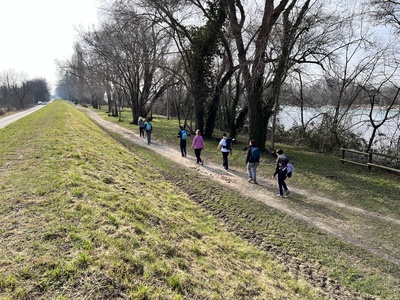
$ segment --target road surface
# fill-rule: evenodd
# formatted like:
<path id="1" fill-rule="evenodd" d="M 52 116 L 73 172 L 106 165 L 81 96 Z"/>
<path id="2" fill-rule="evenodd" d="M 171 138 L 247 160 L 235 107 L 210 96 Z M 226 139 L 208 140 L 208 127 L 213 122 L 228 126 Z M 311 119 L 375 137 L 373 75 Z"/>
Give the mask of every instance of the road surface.
<path id="1" fill-rule="evenodd" d="M 27 110 L 22 111 L 2 118 L 0 118 L 0 129 L 22 118 L 38 110 L 43 107 L 45 107 L 42 105 L 38 105 L 34 107 Z"/>

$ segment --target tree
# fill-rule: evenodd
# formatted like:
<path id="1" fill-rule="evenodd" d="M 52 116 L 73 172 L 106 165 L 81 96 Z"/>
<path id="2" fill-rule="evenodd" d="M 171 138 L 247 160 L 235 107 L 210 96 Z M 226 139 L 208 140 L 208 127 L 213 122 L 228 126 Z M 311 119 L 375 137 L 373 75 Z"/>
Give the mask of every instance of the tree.
<path id="1" fill-rule="evenodd" d="M 400 1 L 390 0 L 369 0 L 372 7 L 371 13 L 377 22 L 379 24 L 392 26 L 397 34 L 400 34 Z"/>
<path id="2" fill-rule="evenodd" d="M 111 94 L 121 96 L 126 100 L 132 111 L 132 123 L 136 124 L 139 116 L 146 116 L 151 113 L 154 103 L 159 99 L 170 83 L 170 78 L 160 71 L 165 62 L 166 50 L 169 45 L 169 40 L 166 36 L 165 32 L 156 27 L 155 23 L 146 20 L 136 13 L 135 9 L 127 3 L 120 1 L 109 8 L 110 14 L 106 22 L 101 25 L 100 29 L 82 34 L 82 40 L 89 53 L 95 54 L 101 60 L 103 67 L 103 73 L 109 90 L 111 86 L 116 91 Z"/>
<path id="3" fill-rule="evenodd" d="M 234 66 L 228 43 L 225 38 L 226 5 L 231 1 L 223 0 L 218 0 L 203 2 L 194 0 L 186 1 L 174 1 L 173 6 L 170 1 L 162 0 L 147 0 L 142 1 L 147 8 L 149 17 L 164 25 L 173 38 L 184 65 L 190 83 L 188 87 L 194 102 L 196 125 L 202 132 L 205 137 L 211 137 L 214 129 L 223 89 L 237 68 Z M 224 62 L 221 68 L 217 70 L 215 62 L 218 57 L 222 57 Z M 204 22 L 199 20 L 198 15 L 204 17 Z"/>
<path id="4" fill-rule="evenodd" d="M 47 81 L 45 79 L 41 78 L 37 78 L 30 81 L 29 82 L 31 86 L 31 90 L 30 92 L 32 96 L 33 100 L 33 103 L 37 103 L 40 101 L 49 101 L 50 99 L 50 93 Z"/>

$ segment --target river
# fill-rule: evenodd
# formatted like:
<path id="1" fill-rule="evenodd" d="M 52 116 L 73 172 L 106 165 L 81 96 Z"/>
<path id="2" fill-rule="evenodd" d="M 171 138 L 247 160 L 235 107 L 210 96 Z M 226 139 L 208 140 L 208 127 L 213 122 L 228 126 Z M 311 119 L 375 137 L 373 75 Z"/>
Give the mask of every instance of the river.
<path id="1" fill-rule="evenodd" d="M 388 115 L 388 120 L 379 128 L 375 138 L 375 147 L 389 145 L 391 142 L 400 140 L 400 109 L 392 109 Z M 347 112 L 345 124 L 349 130 L 359 135 L 367 141 L 370 139 L 373 129 L 369 120 L 369 116 L 370 110 L 363 108 L 349 110 L 348 114 Z M 294 106 L 284 106 L 278 115 L 279 123 L 283 125 L 286 131 L 288 130 L 297 124 L 301 124 L 301 114 L 300 107 Z M 304 108 L 304 121 L 306 122 L 310 120 L 315 116 L 322 113 L 329 113 L 333 111 L 332 107 L 323 107 L 319 108 Z M 384 118 L 385 111 L 375 109 L 373 113 L 373 121 L 378 122 Z M 322 119 L 322 115 L 312 121 L 317 125 L 321 123 Z"/>

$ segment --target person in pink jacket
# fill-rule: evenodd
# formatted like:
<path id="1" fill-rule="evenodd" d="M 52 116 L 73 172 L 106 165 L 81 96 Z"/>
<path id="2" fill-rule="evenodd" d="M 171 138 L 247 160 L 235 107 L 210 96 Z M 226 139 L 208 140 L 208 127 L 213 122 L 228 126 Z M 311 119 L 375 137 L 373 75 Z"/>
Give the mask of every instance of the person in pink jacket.
<path id="1" fill-rule="evenodd" d="M 200 164 L 200 162 L 203 166 L 204 161 L 200 158 L 201 152 L 204 148 L 204 142 L 199 130 L 200 129 L 196 130 L 196 134 L 192 142 L 192 144 L 191 148 L 194 149 L 195 154 L 197 159 L 197 164 Z"/>

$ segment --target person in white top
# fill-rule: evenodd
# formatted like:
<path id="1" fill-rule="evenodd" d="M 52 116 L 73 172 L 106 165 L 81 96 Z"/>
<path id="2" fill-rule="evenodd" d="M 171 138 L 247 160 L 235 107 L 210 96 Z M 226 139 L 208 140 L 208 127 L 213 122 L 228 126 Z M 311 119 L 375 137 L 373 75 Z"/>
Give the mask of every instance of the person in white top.
<path id="1" fill-rule="evenodd" d="M 230 152 L 230 149 L 227 148 L 227 139 L 225 131 L 222 135 L 222 138 L 219 143 L 217 149 L 217 151 L 221 149 L 222 154 L 223 158 L 223 162 L 222 166 L 223 166 L 225 170 L 228 170 L 228 156 Z"/>

